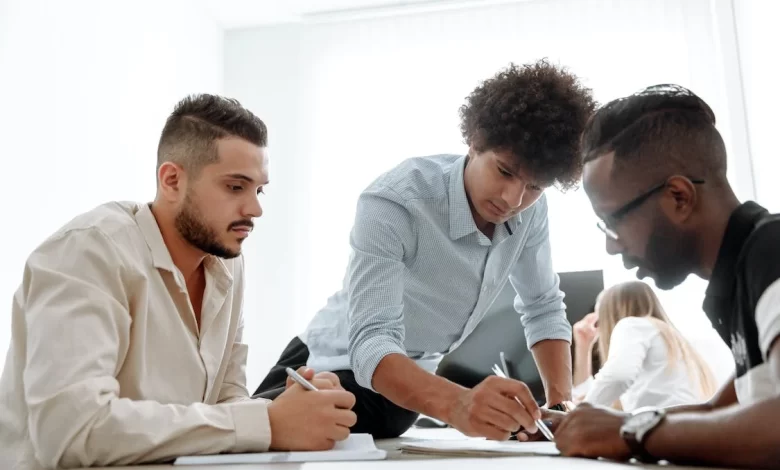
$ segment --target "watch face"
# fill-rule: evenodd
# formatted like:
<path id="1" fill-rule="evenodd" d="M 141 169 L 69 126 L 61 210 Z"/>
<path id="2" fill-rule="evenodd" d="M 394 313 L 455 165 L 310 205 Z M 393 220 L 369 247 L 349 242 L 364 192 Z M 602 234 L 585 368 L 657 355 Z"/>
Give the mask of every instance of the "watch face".
<path id="1" fill-rule="evenodd" d="M 657 415 L 655 411 L 646 411 L 635 415 L 631 417 L 628 421 L 631 425 L 633 427 L 641 428 L 653 423 L 656 419 Z"/>
<path id="2" fill-rule="evenodd" d="M 663 412 L 653 409 L 652 410 L 640 411 L 627 418 L 622 428 L 624 432 L 634 434 L 641 442 L 641 438 L 647 430 L 652 429 L 663 417 Z"/>

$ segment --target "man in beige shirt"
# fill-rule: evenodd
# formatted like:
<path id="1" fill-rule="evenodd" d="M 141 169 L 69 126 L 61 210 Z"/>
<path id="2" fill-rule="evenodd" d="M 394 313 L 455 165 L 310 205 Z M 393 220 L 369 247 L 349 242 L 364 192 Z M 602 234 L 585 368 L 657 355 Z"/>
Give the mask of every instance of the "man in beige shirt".
<path id="1" fill-rule="evenodd" d="M 167 121 L 158 146 L 157 194 L 153 204 L 109 202 L 75 218 L 46 240 L 28 257 L 21 286 L 13 298 L 12 339 L 0 385 L 0 466 L 3 470 L 116 465 L 163 461 L 182 455 L 227 452 L 252 452 L 273 449 L 323 449 L 346 437 L 355 421 L 353 396 L 341 389 L 333 374 L 304 373 L 323 391 L 309 392 L 294 384 L 274 402 L 250 399 L 245 384 L 246 345 L 242 343 L 244 271 L 241 245 L 262 212 L 258 199 L 268 181 L 265 124 L 235 101 L 211 95 L 197 95 L 181 101 Z"/>

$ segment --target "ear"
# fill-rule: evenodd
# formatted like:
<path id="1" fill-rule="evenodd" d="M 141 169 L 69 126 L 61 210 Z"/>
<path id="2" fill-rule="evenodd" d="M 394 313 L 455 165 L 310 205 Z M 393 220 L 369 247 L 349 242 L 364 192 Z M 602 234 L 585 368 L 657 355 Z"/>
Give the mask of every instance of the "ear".
<path id="1" fill-rule="evenodd" d="M 472 159 L 477 155 L 477 153 L 474 147 L 474 145 L 473 143 L 469 145 L 468 154 L 469 158 Z"/>
<path id="2" fill-rule="evenodd" d="M 180 199 L 186 193 L 187 183 L 187 175 L 183 168 L 178 164 L 171 162 L 164 162 L 158 170 L 158 190 L 163 199 L 174 202 Z"/>
<path id="3" fill-rule="evenodd" d="M 697 203 L 698 195 L 695 185 L 687 178 L 680 176 L 673 176 L 667 181 L 666 196 L 662 203 L 667 214 L 671 220 L 679 222 L 685 222 L 693 213 Z"/>

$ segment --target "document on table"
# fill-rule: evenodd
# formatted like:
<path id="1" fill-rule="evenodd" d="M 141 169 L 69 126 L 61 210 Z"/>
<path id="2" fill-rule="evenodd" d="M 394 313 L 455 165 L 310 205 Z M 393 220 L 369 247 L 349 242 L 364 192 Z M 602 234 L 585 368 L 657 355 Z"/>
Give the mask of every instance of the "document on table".
<path id="1" fill-rule="evenodd" d="M 413 454 L 444 456 L 475 457 L 498 457 L 544 455 L 560 455 L 554 443 L 545 441 L 541 442 L 495 441 L 467 438 L 465 439 L 441 439 L 402 441 L 400 448 L 402 452 Z"/>
<path id="2" fill-rule="evenodd" d="M 200 465 L 233 464 L 284 462 L 344 461 L 369 460 L 381 460 L 386 458 L 386 451 L 376 448 L 372 435 L 366 434 L 351 434 L 348 439 L 336 443 L 333 449 L 325 451 L 270 452 L 258 453 L 224 454 L 179 457 L 174 461 L 174 465 Z"/>

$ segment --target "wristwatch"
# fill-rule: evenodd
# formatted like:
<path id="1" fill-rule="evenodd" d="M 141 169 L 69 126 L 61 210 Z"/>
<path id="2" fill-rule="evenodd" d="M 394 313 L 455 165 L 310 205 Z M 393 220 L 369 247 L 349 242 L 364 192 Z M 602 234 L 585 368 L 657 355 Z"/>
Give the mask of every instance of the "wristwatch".
<path id="1" fill-rule="evenodd" d="M 574 407 L 570 402 L 563 402 L 550 406 L 548 406 L 547 409 L 557 411 L 563 412 L 567 412 L 571 411 Z"/>
<path id="2" fill-rule="evenodd" d="M 651 407 L 645 407 L 634 410 L 629 416 L 625 418 L 624 422 L 620 429 L 620 434 L 627 444 L 631 451 L 635 459 L 645 463 L 657 463 L 659 459 L 652 456 L 646 449 L 644 444 L 650 435 L 663 421 L 666 415 L 663 409 Z"/>

